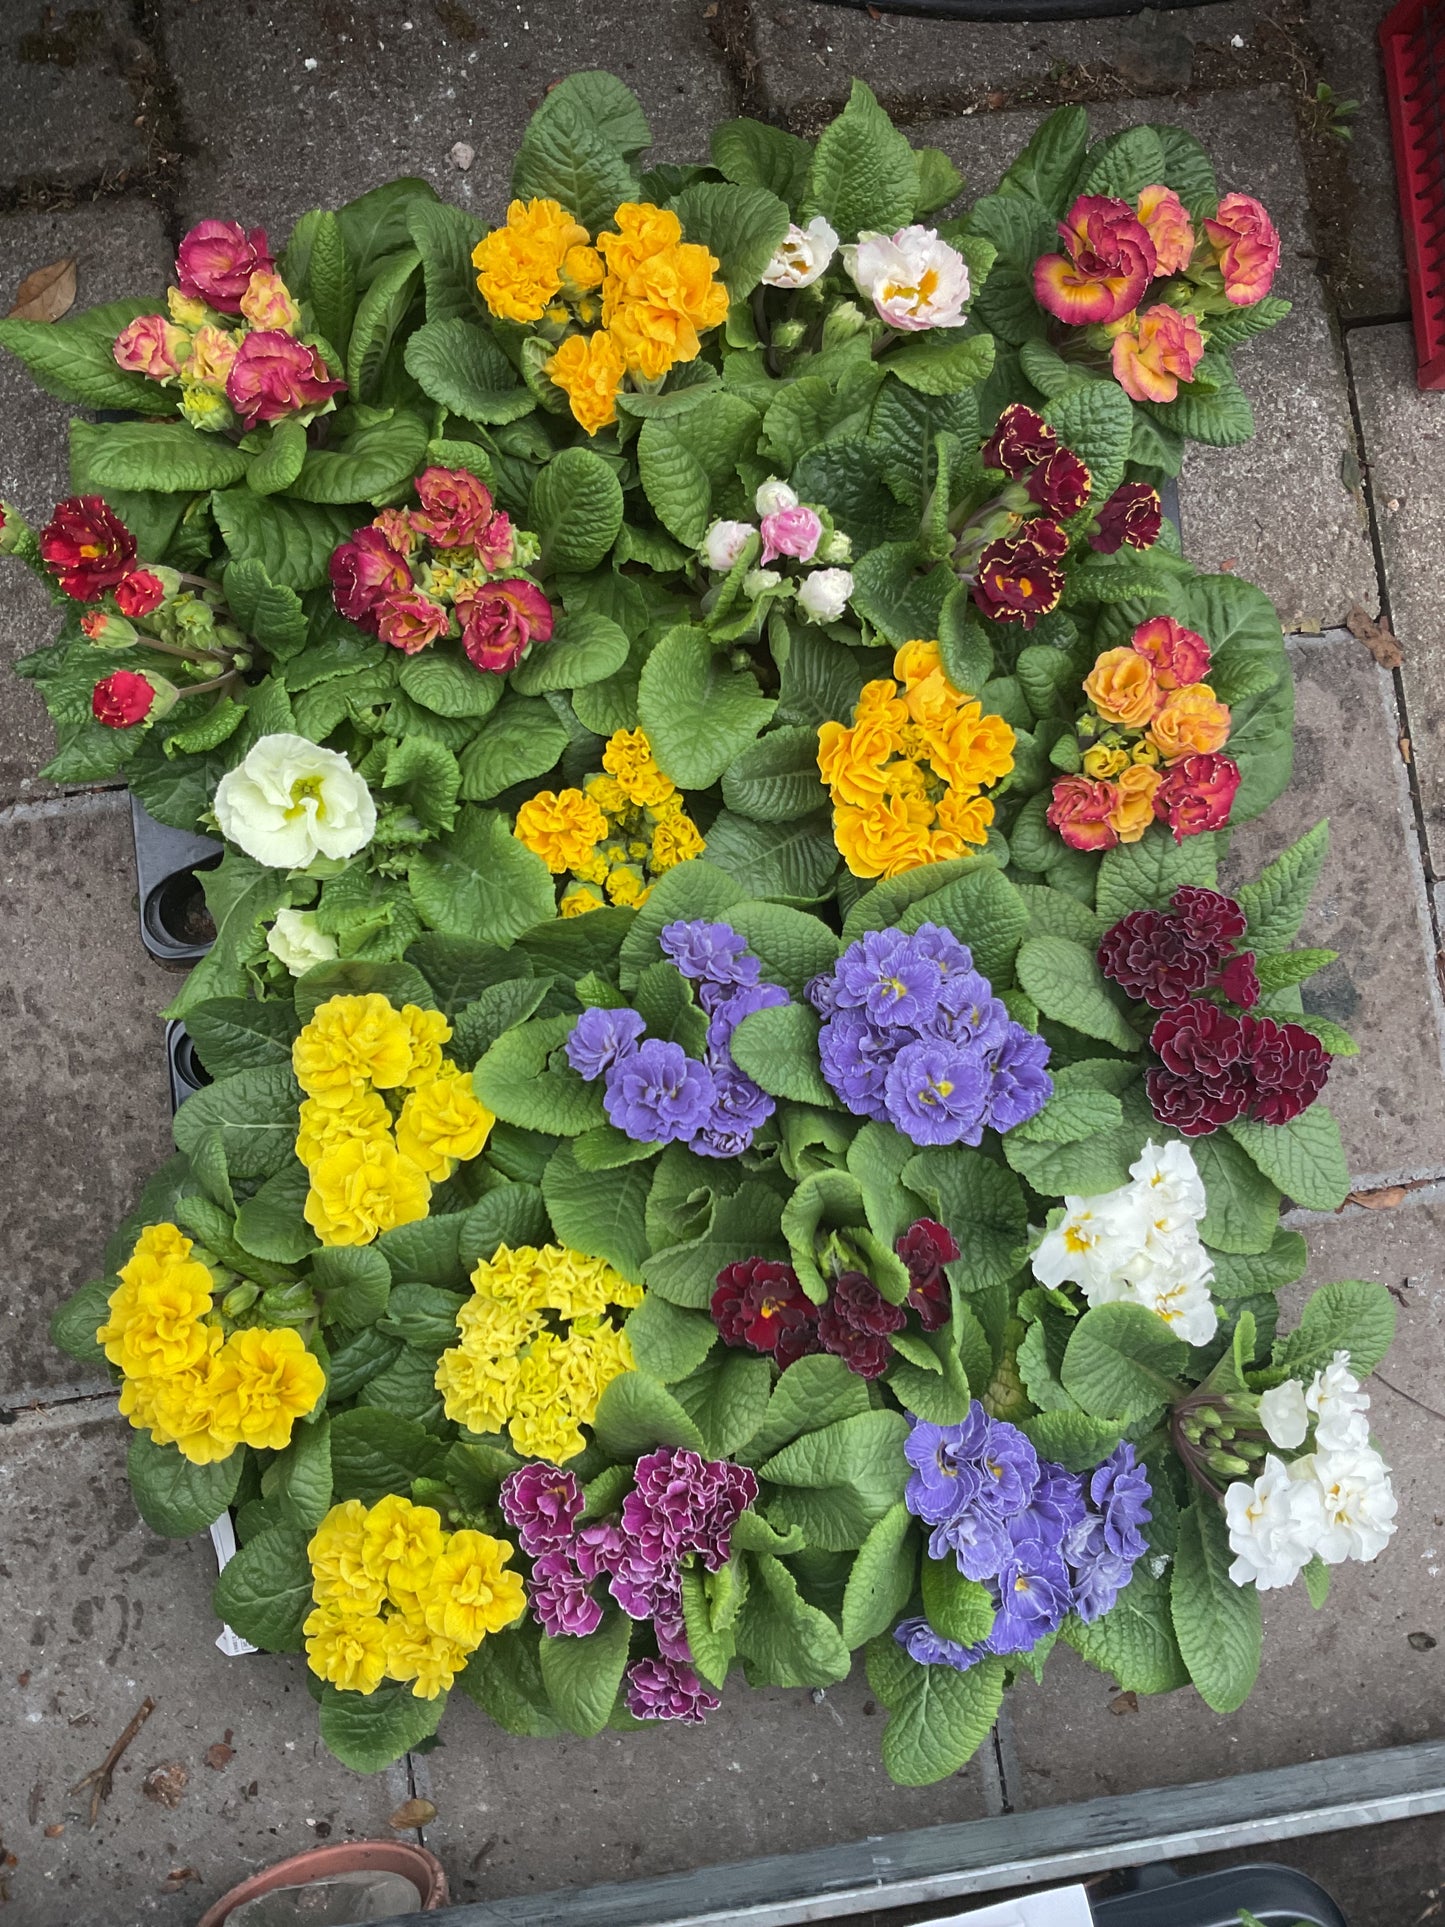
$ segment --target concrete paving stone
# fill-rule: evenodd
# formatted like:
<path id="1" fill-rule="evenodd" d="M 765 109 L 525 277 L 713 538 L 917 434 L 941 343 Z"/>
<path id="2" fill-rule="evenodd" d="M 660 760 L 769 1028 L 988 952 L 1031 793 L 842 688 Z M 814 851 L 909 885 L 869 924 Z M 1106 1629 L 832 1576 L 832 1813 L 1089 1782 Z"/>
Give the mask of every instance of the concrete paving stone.
<path id="1" fill-rule="evenodd" d="M 149 69 L 149 52 L 135 32 L 131 8 L 122 0 L 100 0 L 100 4 L 42 4 L 40 0 L 15 0 L 0 11 L 0 186 L 35 180 L 68 186 L 110 177 L 145 164 L 145 141 L 135 124 L 137 105 L 127 76 L 142 77 Z"/>
<path id="2" fill-rule="evenodd" d="M 982 1818 L 991 1810 L 984 1762 L 978 1757 L 961 1773 L 929 1789 L 893 1787 L 878 1756 L 885 1715 L 870 1696 L 860 1660 L 849 1680 L 831 1688 L 817 1705 L 807 1691 L 759 1690 L 729 1681 L 722 1707 L 698 1730 L 660 1725 L 629 1734 L 607 1732 L 592 1740 L 518 1738 L 502 1733 L 462 1693 L 453 1694 L 436 1751 L 412 1758 L 418 1791 L 439 1810 L 425 1830 L 427 1844 L 446 1865 L 454 1899 L 463 1901 L 636 1878 L 829 1845 L 933 1824 Z"/>
<path id="3" fill-rule="evenodd" d="M 0 217 L 0 313 L 9 309 L 20 282 L 34 269 L 71 254 L 77 258 L 77 310 L 153 287 L 160 294 L 173 267 L 160 208 L 142 197 L 109 197 L 60 211 L 33 211 Z M 53 731 L 38 692 L 8 673 L 12 661 L 51 640 L 58 624 L 46 591 L 21 564 L 0 560 L 0 803 L 50 792 L 35 774 L 54 753 Z M 32 521 L 43 521 L 68 488 L 67 425 L 75 409 L 38 389 L 21 363 L 0 353 L 0 413 L 7 430 L 0 442 L 0 499 L 11 501 Z"/>
<path id="4" fill-rule="evenodd" d="M 173 996 L 178 979 L 148 961 L 138 934 L 128 801 L 113 793 L 19 806 L 0 815 L 0 1008 L 4 1024 L 4 1110 L 0 1144 L 0 1401 L 9 1406 L 72 1386 L 84 1369 L 50 1343 L 47 1326 L 52 1309 L 71 1291 L 100 1272 L 104 1242 L 171 1147 L 161 1008 Z"/>
<path id="5" fill-rule="evenodd" d="M 652 0 L 644 24 L 627 0 L 603 0 L 583 11 L 566 0 L 410 0 L 361 5 L 342 0 L 293 0 L 238 9 L 230 0 L 161 0 L 164 45 L 194 155 L 181 196 L 186 221 L 215 216 L 265 223 L 278 242 L 301 211 L 319 204 L 334 206 L 397 175 L 422 175 L 448 198 L 496 219 L 504 209 L 511 163 L 528 118 L 552 83 L 573 71 L 605 66 L 637 92 L 654 130 L 656 159 L 705 159 L 710 125 L 734 111 L 728 75 L 695 0 Z M 447 159 L 457 141 L 476 150 L 471 170 L 459 173 Z M 236 73 L 245 74 L 244 93 L 235 91 Z"/>
<path id="6" fill-rule="evenodd" d="M 1361 1210 L 1302 1224 L 1311 1250 L 1307 1278 L 1284 1295 L 1284 1327 L 1291 1327 L 1309 1290 L 1341 1278 L 1374 1279 L 1400 1292 L 1405 1302 L 1384 1372 L 1392 1384 L 1434 1410 L 1427 1414 L 1374 1378 L 1370 1416 L 1377 1443 L 1390 1466 L 1399 1505 L 1397 1533 L 1377 1561 L 1334 1567 L 1329 1599 L 1319 1614 L 1312 1611 L 1302 1584 L 1265 1595 L 1263 1661 L 1255 1693 L 1233 1716 L 1214 1715 L 1191 1689 L 1138 1701 L 1137 1711 L 1111 1706 L 1112 1682 L 1064 1649 L 1052 1656 L 1042 1685 L 1025 1682 L 1009 1698 L 1015 1766 L 1007 1785 L 1014 1806 L 1040 1806 L 1279 1767 L 1445 1735 L 1441 1672 L 1445 1641 L 1445 1508 L 1439 1476 L 1440 1385 L 1445 1375 L 1445 1200 L 1436 1186 L 1388 1212 Z M 1423 1651 L 1410 1643 L 1411 1633 L 1426 1634 Z"/>
<path id="7" fill-rule="evenodd" d="M 7 1432 L 0 1460 L 0 1507 L 6 1523 L 0 1560 L 0 1674 L 5 1680 L 7 1744 L 0 1759 L 0 1824 L 15 1865 L 0 1875 L 15 1921 L 29 1927 L 116 1927 L 119 1922 L 188 1927 L 219 1894 L 255 1870 L 321 1841 L 392 1835 L 386 1819 L 410 1792 L 405 1765 L 371 1778 L 345 1770 L 324 1750 L 298 1658 L 260 1654 L 226 1658 L 213 1644 L 219 1628 L 209 1605 L 217 1568 L 208 1536 L 173 1542 L 155 1536 L 135 1512 L 124 1471 L 129 1430 L 106 1400 L 25 1415 Z M 100 1761 L 147 1696 L 156 1706 L 115 1772 L 114 1789 L 93 1831 L 86 1827 L 84 1798 L 67 1791 Z M 171 1806 L 145 1784 L 158 1767 L 175 1792 Z"/>
<path id="8" fill-rule="evenodd" d="M 1341 459 L 1355 449 L 1345 372 L 1329 319 L 1325 291 L 1314 267 L 1306 176 L 1287 101 L 1279 88 L 1268 87 L 1216 93 L 1186 100 L 1156 98 L 1106 102 L 1088 109 L 1095 137 L 1148 120 L 1181 125 L 1201 140 L 1215 163 L 1222 191 L 1246 190 L 1264 201 L 1280 230 L 1284 248 L 1274 291 L 1296 304 L 1285 322 L 1237 351 L 1236 370 L 1255 411 L 1256 436 L 1244 446 L 1219 449 L 1188 443 L 1180 485 L 1186 553 L 1203 568 L 1231 571 L 1260 585 L 1274 600 L 1287 629 L 1320 628 L 1339 622 L 1356 601 L 1377 608 L 1379 593 L 1363 503 L 1341 480 Z M 1042 110 L 1022 109 L 943 120 L 908 129 L 915 145 L 930 143 L 944 148 L 966 176 L 970 199 L 991 191 L 1044 116 Z"/>
<path id="9" fill-rule="evenodd" d="M 1432 872 L 1436 878 L 1445 877 L 1445 608 L 1445 555 L 1439 538 L 1445 511 L 1445 392 L 1422 393 L 1416 386 L 1414 337 L 1408 323 L 1352 330 L 1347 339 L 1351 371 L 1357 396 L 1391 617 L 1405 656 L 1402 677 Z"/>
<path id="10" fill-rule="evenodd" d="M 1223 876 L 1225 887 L 1246 881 L 1322 817 L 1330 819 L 1331 845 L 1299 942 L 1337 951 L 1340 958 L 1301 987 L 1306 1009 L 1343 1024 L 1361 1045 L 1358 1057 L 1334 1059 L 1325 1099 L 1338 1118 L 1357 1189 L 1400 1175 L 1415 1177 L 1445 1172 L 1445 1083 L 1441 1069 L 1441 1006 L 1407 775 L 1398 751 L 1391 681 L 1354 638 L 1338 633 L 1321 639 L 1294 639 L 1290 651 L 1297 685 L 1294 773 L 1290 788 L 1263 816 L 1235 831 Z"/>
<path id="11" fill-rule="evenodd" d="M 846 101 L 852 77 L 866 81 L 890 109 L 917 119 L 921 114 L 983 104 L 990 93 L 1048 87 L 1070 68 L 1086 86 L 1114 73 L 1148 91 L 1166 82 L 1147 79 L 1158 67 L 1153 51 L 1161 37 L 1181 36 L 1225 63 L 1244 56 L 1258 23 L 1258 9 L 1243 3 L 1157 10 L 1152 33 L 1135 17 L 1103 20 L 973 24 L 883 12 L 878 16 L 851 7 L 794 0 L 760 0 L 752 11 L 761 80 L 771 111 L 802 131 L 812 132 Z M 1236 51 L 1230 43 L 1237 33 L 1246 46 Z"/>
<path id="12" fill-rule="evenodd" d="M 1351 135 L 1335 156 L 1342 195 L 1337 210 L 1316 196 L 1331 232 L 1331 286 L 1341 314 L 1349 321 L 1397 316 L 1408 311 L 1409 298 L 1378 26 L 1389 7 L 1385 0 L 1316 0 L 1310 11 L 1309 32 L 1319 51 L 1324 80 L 1338 98 L 1358 101 L 1358 110 L 1347 122 Z"/>

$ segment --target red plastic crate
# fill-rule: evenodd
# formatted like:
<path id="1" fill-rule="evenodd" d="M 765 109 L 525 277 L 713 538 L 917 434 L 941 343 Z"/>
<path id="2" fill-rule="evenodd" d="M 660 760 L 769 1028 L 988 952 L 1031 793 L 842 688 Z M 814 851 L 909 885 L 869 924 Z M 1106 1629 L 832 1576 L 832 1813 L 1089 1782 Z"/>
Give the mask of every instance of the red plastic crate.
<path id="1" fill-rule="evenodd" d="M 1416 339 L 1419 387 L 1445 390 L 1445 0 L 1403 0 L 1382 21 L 1379 32 L 1383 56 Z"/>

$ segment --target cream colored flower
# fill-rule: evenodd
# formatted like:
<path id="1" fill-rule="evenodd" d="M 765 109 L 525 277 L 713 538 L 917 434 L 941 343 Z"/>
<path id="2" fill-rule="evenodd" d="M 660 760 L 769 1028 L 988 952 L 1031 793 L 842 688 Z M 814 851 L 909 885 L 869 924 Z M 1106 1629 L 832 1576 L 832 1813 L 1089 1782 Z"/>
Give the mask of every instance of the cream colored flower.
<path id="1" fill-rule="evenodd" d="M 368 844 L 375 830 L 376 808 L 367 785 L 341 753 L 323 748 L 299 735 L 280 733 L 261 738 L 237 767 L 224 774 L 217 788 L 213 809 L 223 834 L 257 862 L 280 869 L 303 869 L 318 857 L 345 859 L 355 855 Z"/>

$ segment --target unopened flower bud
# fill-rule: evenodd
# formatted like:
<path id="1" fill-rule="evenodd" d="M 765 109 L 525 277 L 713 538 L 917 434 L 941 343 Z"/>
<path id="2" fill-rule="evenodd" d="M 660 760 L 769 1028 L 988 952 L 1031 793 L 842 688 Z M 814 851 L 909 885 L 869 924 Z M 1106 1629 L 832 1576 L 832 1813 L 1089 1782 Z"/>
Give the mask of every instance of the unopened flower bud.
<path id="1" fill-rule="evenodd" d="M 867 318 L 861 308 L 853 301 L 841 301 L 832 308 L 825 319 L 822 340 L 822 346 L 825 351 L 851 338 L 867 325 Z"/>
<path id="2" fill-rule="evenodd" d="M 783 351 L 789 351 L 800 345 L 807 331 L 807 324 L 801 319 L 796 318 L 777 323 L 772 330 L 772 344 Z"/>
<path id="3" fill-rule="evenodd" d="M 799 607 L 809 620 L 820 624 L 835 621 L 843 615 L 854 587 L 854 579 L 850 571 L 840 568 L 825 568 L 812 571 L 797 588 L 797 600 Z"/>
<path id="4" fill-rule="evenodd" d="M 87 641 L 94 646 L 112 649 L 126 649 L 135 646 L 138 633 L 133 625 L 123 617 L 109 614 L 99 608 L 86 611 L 80 618 L 80 627 Z"/>
<path id="5" fill-rule="evenodd" d="M 751 600 L 755 600 L 778 587 L 784 579 L 777 570 L 760 568 L 749 571 L 743 579 L 744 594 Z"/>
<path id="6" fill-rule="evenodd" d="M 800 499 L 791 486 L 776 477 L 768 477 L 758 488 L 755 495 L 755 509 L 759 516 L 766 516 L 797 507 Z"/>
<path id="7" fill-rule="evenodd" d="M 833 529 L 824 535 L 819 545 L 815 560 L 826 565 L 839 565 L 849 563 L 853 558 L 852 541 L 844 531 Z"/>
<path id="8" fill-rule="evenodd" d="M 232 1287 L 221 1300 L 221 1309 L 223 1316 L 229 1319 L 238 1318 L 250 1309 L 260 1295 L 260 1287 L 250 1282 L 243 1281 Z"/>
<path id="9" fill-rule="evenodd" d="M 267 1288 L 261 1296 L 261 1308 L 268 1322 L 274 1325 L 300 1326 L 315 1313 L 316 1306 L 312 1288 L 305 1283 L 297 1282 L 292 1284 Z"/>
<path id="10" fill-rule="evenodd" d="M 1215 1449 L 1205 1455 L 1205 1464 L 1208 1469 L 1225 1477 L 1232 1478 L 1246 1476 L 1250 1471 L 1250 1463 L 1238 1455 Z"/>
<path id="11" fill-rule="evenodd" d="M 11 503 L 0 501 L 0 555 L 14 554 L 20 551 L 31 532 L 23 516 Z"/>
<path id="12" fill-rule="evenodd" d="M 195 428 L 208 432 L 224 432 L 235 424 L 235 415 L 224 394 L 197 384 L 182 381 L 180 409 L 185 419 Z"/>

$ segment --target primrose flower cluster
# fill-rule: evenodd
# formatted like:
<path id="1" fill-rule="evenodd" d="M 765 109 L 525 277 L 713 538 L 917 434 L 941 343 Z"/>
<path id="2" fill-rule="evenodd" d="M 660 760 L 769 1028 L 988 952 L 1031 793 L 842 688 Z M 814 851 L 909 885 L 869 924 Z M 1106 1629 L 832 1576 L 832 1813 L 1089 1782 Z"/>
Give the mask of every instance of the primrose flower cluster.
<path id="1" fill-rule="evenodd" d="M 614 1518 L 584 1518 L 584 1497 L 576 1476 L 546 1464 L 528 1464 L 502 1482 L 501 1506 L 532 1564 L 528 1593 L 533 1616 L 549 1638 L 587 1636 L 600 1625 L 604 1607 L 591 1588 L 601 1578 L 624 1615 L 651 1626 L 658 1656 L 635 1659 L 624 1674 L 627 1706 L 635 1718 L 699 1724 L 722 1703 L 697 1676 L 683 1621 L 682 1572 L 691 1563 L 712 1574 L 727 1564 L 735 1522 L 757 1500 L 758 1483 L 753 1471 L 726 1460 L 706 1461 L 693 1451 L 659 1449 L 636 1460 L 634 1485 Z"/>
<path id="2" fill-rule="evenodd" d="M 1166 615 L 1140 622 L 1127 645 L 1100 653 L 1082 686 L 1090 706 L 1075 728 L 1082 755 L 1082 774 L 1065 775 L 1055 782 L 1046 818 L 1071 848 L 1097 852 L 1140 840 L 1153 820 L 1166 821 L 1176 841 L 1226 825 L 1242 777 L 1237 763 L 1222 752 L 1230 737 L 1231 713 L 1207 681 L 1212 655 L 1206 639 Z"/>
<path id="3" fill-rule="evenodd" d="M 1159 492 L 1144 482 L 1123 482 L 1089 515 L 1093 493 L 1093 474 L 1080 456 L 1061 442 L 1055 429 L 1025 404 L 1006 405 L 980 452 L 984 467 L 1006 479 L 997 494 L 973 512 L 956 537 L 952 566 L 969 585 L 979 613 L 993 621 L 1029 629 L 1060 604 L 1065 584 L 1064 564 L 1073 540 L 1071 525 L 1084 527 L 1089 548 L 1110 555 L 1125 546 L 1147 551 L 1157 540 L 1163 524 Z"/>
<path id="4" fill-rule="evenodd" d="M 560 914 L 568 919 L 609 904 L 639 909 L 647 900 L 656 877 L 704 853 L 704 839 L 684 805 L 683 795 L 657 764 L 644 730 L 614 731 L 603 750 L 603 773 L 588 776 L 580 789 L 541 790 L 517 808 L 513 834 L 555 874 L 568 876 L 560 901 Z"/>
<path id="5" fill-rule="evenodd" d="M 417 509 L 386 508 L 332 553 L 329 568 L 336 608 L 344 618 L 410 656 L 449 638 L 460 638 L 463 655 L 482 673 L 504 674 L 526 658 L 533 646 L 552 639 L 555 611 L 542 589 L 522 572 L 536 562 L 540 548 L 534 536 L 514 529 L 507 514 L 496 508 L 489 488 L 468 470 L 432 466 L 416 477 Z"/>
<path id="6" fill-rule="evenodd" d="M 867 1274 L 865 1255 L 836 1233 L 823 1257 L 852 1262 L 840 1270 L 833 1262 L 827 1302 L 818 1306 L 807 1297 L 792 1266 L 755 1257 L 732 1263 L 719 1272 L 710 1304 L 711 1315 L 725 1344 L 773 1358 L 781 1372 L 803 1357 L 823 1351 L 842 1359 L 851 1371 L 868 1380 L 880 1378 L 894 1357 L 890 1336 L 905 1329 L 908 1311 L 914 1312 L 924 1333 L 937 1331 L 950 1320 L 952 1299 L 943 1266 L 959 1258 L 959 1247 L 946 1226 L 921 1218 L 897 1239 L 894 1249 L 907 1268 L 910 1283 L 903 1304 L 887 1302 Z"/>
<path id="7" fill-rule="evenodd" d="M 841 248 L 841 262 L 846 273 L 886 326 L 906 334 L 964 326 L 971 290 L 968 266 L 959 251 L 941 238 L 937 230 L 915 222 L 890 233 L 862 230 L 856 243 Z M 813 286 L 829 269 L 839 251 L 839 235 L 825 218 L 817 215 L 804 225 L 792 221 L 760 278 L 764 286 L 795 292 Z"/>
<path id="8" fill-rule="evenodd" d="M 180 391 L 180 412 L 193 427 L 210 432 L 250 431 L 259 425 L 290 418 L 307 421 L 334 408 L 334 398 L 347 384 L 332 375 L 316 341 L 301 334 L 301 310 L 274 267 L 264 229 L 244 230 L 239 223 L 207 219 L 183 236 L 176 260 L 177 283 L 167 291 L 168 315 L 150 314 L 129 322 L 116 338 L 112 352 L 118 366 Z"/>
<path id="9" fill-rule="evenodd" d="M 385 1678 L 411 1684 L 414 1697 L 432 1701 L 447 1691 L 483 1639 L 512 1625 L 526 1608 L 521 1576 L 507 1565 L 514 1548 L 506 1541 L 470 1528 L 447 1532 L 436 1509 L 390 1493 L 369 1508 L 356 1498 L 331 1507 L 307 1545 L 314 1605 L 303 1626 L 309 1670 L 338 1690 L 365 1695 L 375 1692 Z"/>
<path id="10" fill-rule="evenodd" d="M 119 1410 L 135 1428 L 148 1431 L 155 1445 L 174 1445 L 191 1464 L 205 1465 L 227 1458 L 241 1445 L 281 1452 L 290 1442 L 294 1423 L 312 1412 L 325 1392 L 325 1370 L 295 1329 L 251 1326 L 226 1332 L 214 1296 L 237 1283 L 234 1276 L 207 1262 L 175 1223 L 165 1222 L 143 1229 L 108 1301 L 108 1318 L 94 1333 L 108 1360 L 123 1373 Z M 250 1305 L 255 1292 L 242 1286 L 240 1294 Z"/>
<path id="11" fill-rule="evenodd" d="M 1058 226 L 1064 251 L 1039 257 L 1032 272 L 1035 298 L 1048 313 L 1071 328 L 1087 329 L 1080 350 L 1106 356 L 1115 379 L 1135 402 L 1174 402 L 1181 383 L 1191 384 L 1208 343 L 1209 317 L 1257 304 L 1270 291 L 1280 258 L 1280 239 L 1264 207 L 1248 194 L 1232 193 L 1222 197 L 1214 214 L 1196 226 L 1177 193 L 1158 183 L 1146 186 L 1133 202 L 1101 195 L 1079 196 Z"/>
<path id="12" fill-rule="evenodd" d="M 1288 1460 L 1268 1451 L 1255 1479 L 1237 1478 L 1226 1486 L 1223 1499 L 1233 1560 L 1229 1574 L 1235 1584 L 1263 1591 L 1290 1585 L 1313 1559 L 1332 1566 L 1348 1560 L 1367 1562 L 1377 1557 L 1395 1531 L 1397 1503 L 1386 1462 L 1371 1444 L 1366 1414 L 1371 1402 L 1350 1368 L 1350 1353 L 1337 1349 L 1329 1366 L 1315 1372 L 1308 1384 L 1292 1376 L 1257 1397 L 1257 1415 L 1231 1409 L 1219 1416 L 1241 1420 L 1222 1452 L 1236 1459 L 1233 1470 L 1247 1472 L 1249 1468 L 1239 1456 L 1242 1446 L 1253 1445 L 1252 1457 L 1261 1450 L 1260 1434 L 1281 1451 L 1295 1451 L 1314 1428 L 1309 1450 Z M 1200 1451 L 1209 1434 L 1185 1415 L 1181 1452 Z"/>
<path id="13" fill-rule="evenodd" d="M 646 203 L 623 203 L 614 211 L 614 226 L 595 236 L 555 199 L 511 202 L 505 224 L 484 237 L 472 252 L 478 288 L 490 312 L 501 320 L 534 326 L 542 337 L 558 344 L 541 366 L 554 384 L 566 394 L 574 419 L 591 436 L 617 419 L 616 399 L 627 379 L 645 391 L 656 387 L 675 365 L 696 360 L 703 335 L 725 320 L 730 302 L 725 284 L 714 278 L 720 264 L 705 246 L 685 241 L 677 213 Z"/>
<path id="14" fill-rule="evenodd" d="M 1140 1528 L 1151 1520 L 1152 1487 L 1130 1444 L 1123 1443 L 1095 1469 L 1078 1475 L 1040 1457 L 1026 1436 L 1007 1421 L 992 1419 L 975 1400 L 964 1422 L 940 1426 L 915 1419 L 904 1449 L 912 1470 L 905 1493 L 905 1505 L 929 1530 L 928 1558 L 941 1563 L 951 1559 L 961 1577 L 986 1588 L 991 1629 L 969 1645 L 944 1637 L 923 1615 L 899 1621 L 893 1636 L 917 1662 L 965 1671 L 986 1657 L 1026 1653 L 1059 1629 L 1071 1612 L 1088 1624 L 1110 1610 L 1147 1547 Z"/>
<path id="15" fill-rule="evenodd" d="M 925 922 L 911 936 L 893 928 L 870 932 L 845 950 L 833 970 L 807 985 L 808 1000 L 823 1017 L 819 1045 L 823 1076 L 849 1112 L 891 1125 L 917 1145 L 979 1144 L 985 1126 L 1004 1133 L 1036 1114 L 1052 1094 L 1047 1042 L 1015 1021 L 974 964 L 971 952 L 945 927 Z"/>
<path id="16" fill-rule="evenodd" d="M 1248 925 L 1240 904 L 1216 891 L 1187 885 L 1174 893 L 1169 911 L 1133 911 L 1110 928 L 1099 944 L 1098 960 L 1104 975 L 1161 1013 L 1150 1032 L 1150 1045 L 1160 1061 L 1146 1072 L 1146 1086 L 1155 1117 L 1188 1137 L 1207 1135 L 1241 1117 L 1276 1126 L 1291 1122 L 1320 1096 L 1329 1074 L 1330 1058 L 1320 1040 L 1302 1026 L 1252 1009 L 1260 995 L 1253 954 L 1236 948 Z M 1240 1008 L 1232 1011 L 1214 999 L 1217 994 Z"/>
<path id="17" fill-rule="evenodd" d="M 1130 1170 L 1130 1183 L 1093 1197 L 1066 1197 L 1059 1222 L 1048 1230 L 1030 1259 L 1034 1277 L 1051 1289 L 1077 1285 L 1090 1307 L 1117 1302 L 1138 1303 L 1161 1318 L 1177 1338 L 1191 1346 L 1205 1345 L 1214 1337 L 1219 1319 L 1210 1291 L 1214 1264 L 1197 1230 L 1208 1209 L 1205 1190 L 1187 1146 L 1170 1142 L 1161 1148 L 1150 1141 Z"/>
<path id="18" fill-rule="evenodd" d="M 569 1065 L 588 1082 L 604 1078 L 604 1104 L 611 1123 L 637 1142 L 684 1143 L 699 1156 L 727 1159 L 740 1156 L 775 1109 L 775 1101 L 735 1065 L 729 1045 L 733 1032 L 746 1016 L 790 1001 L 782 987 L 760 982 L 761 962 L 747 950 L 746 940 L 727 925 L 699 920 L 671 922 L 660 933 L 661 948 L 682 975 L 697 986 L 698 1001 L 708 1020 L 703 1058 L 691 1057 L 678 1042 L 647 1037 L 644 1017 L 630 1008 L 593 1008 L 582 1012 L 565 1045 Z"/>
<path id="19" fill-rule="evenodd" d="M 613 1379 L 634 1367 L 630 1341 L 609 1315 L 614 1307 L 630 1309 L 642 1300 L 642 1288 L 629 1284 L 608 1263 L 559 1245 L 502 1247 L 472 1271 L 473 1294 L 456 1314 L 462 1342 L 442 1353 L 433 1382 L 443 1394 L 445 1415 L 476 1434 L 508 1432 L 516 1451 L 561 1463 L 583 1451 L 586 1441 L 581 1428 L 592 1423 L 601 1394 Z"/>
<path id="20" fill-rule="evenodd" d="M 906 642 L 894 657 L 894 677 L 866 683 L 856 704 L 851 725 L 826 720 L 819 728 L 818 766 L 832 799 L 834 841 L 853 875 L 885 878 L 959 855 L 986 842 L 996 807 L 985 791 L 1013 769 L 1016 733 L 1001 717 L 985 713 L 981 702 L 961 694 L 947 678 L 937 641 Z"/>
<path id="21" fill-rule="evenodd" d="M 457 1164 L 479 1156 L 495 1120 L 473 1094 L 471 1079 L 441 1053 L 452 1032 L 443 1013 L 408 1004 L 398 1011 L 381 993 L 336 997 L 320 1005 L 294 1041 L 293 1071 L 304 1093 L 295 1148 L 311 1179 L 303 1214 L 324 1246 L 369 1244 L 381 1232 L 428 1216 L 432 1186 L 446 1181 Z"/>
<path id="22" fill-rule="evenodd" d="M 808 623 L 825 624 L 837 621 L 845 612 L 854 587 L 853 575 L 844 565 L 853 558 L 850 537 L 835 528 L 827 508 L 804 503 L 790 485 L 771 476 L 756 488 L 754 504 L 760 523 L 716 518 L 706 530 L 698 555 L 708 569 L 725 575 L 732 570 L 755 543 L 758 565 L 746 573 L 742 589 L 751 602 L 785 596 Z M 778 562 L 796 562 L 807 572 L 796 579 L 769 565 Z"/>

